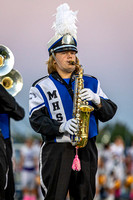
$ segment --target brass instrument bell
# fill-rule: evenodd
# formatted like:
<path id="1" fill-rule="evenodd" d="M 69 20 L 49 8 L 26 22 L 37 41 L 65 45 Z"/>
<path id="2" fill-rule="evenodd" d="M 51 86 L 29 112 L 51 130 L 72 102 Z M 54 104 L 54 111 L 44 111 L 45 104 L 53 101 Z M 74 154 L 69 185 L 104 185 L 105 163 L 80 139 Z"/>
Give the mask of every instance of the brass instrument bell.
<path id="1" fill-rule="evenodd" d="M 20 92 L 23 86 L 23 82 L 22 78 L 20 74 L 17 70 L 12 69 L 9 73 L 5 75 L 0 77 L 0 81 L 4 88 L 13 96 L 14 96 L 19 92 Z"/>
<path id="2" fill-rule="evenodd" d="M 12 69 L 14 65 L 14 58 L 13 54 L 9 48 L 5 46 L 1 45 L 0 46 L 0 84 L 13 96 L 15 96 L 21 90 L 23 86 L 23 82 L 22 78 L 20 74 L 17 70 Z"/>
<path id="3" fill-rule="evenodd" d="M 14 65 L 14 56 L 10 49 L 7 47 L 3 45 L 0 45 L 0 76 L 2 76 L 10 72 L 12 69 Z"/>

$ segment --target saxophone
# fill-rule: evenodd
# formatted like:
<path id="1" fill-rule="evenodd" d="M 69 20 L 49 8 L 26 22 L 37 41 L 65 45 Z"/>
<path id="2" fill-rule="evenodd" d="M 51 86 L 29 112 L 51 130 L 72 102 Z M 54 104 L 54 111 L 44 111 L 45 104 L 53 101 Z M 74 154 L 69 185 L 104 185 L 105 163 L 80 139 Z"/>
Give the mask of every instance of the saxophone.
<path id="1" fill-rule="evenodd" d="M 94 109 L 92 106 L 88 105 L 88 101 L 82 101 L 80 95 L 79 95 L 81 90 L 84 88 L 83 71 L 83 69 L 81 65 L 78 65 L 78 72 L 75 76 L 75 83 L 74 94 L 73 111 L 73 116 L 77 121 L 78 125 L 78 129 L 77 130 L 74 134 L 74 136 L 72 136 L 71 141 L 72 145 L 77 147 L 78 148 L 82 148 L 86 146 L 88 141 L 89 129 L 90 114 Z M 71 64 L 74 65 L 75 65 L 75 63 L 74 61 L 70 61 Z"/>

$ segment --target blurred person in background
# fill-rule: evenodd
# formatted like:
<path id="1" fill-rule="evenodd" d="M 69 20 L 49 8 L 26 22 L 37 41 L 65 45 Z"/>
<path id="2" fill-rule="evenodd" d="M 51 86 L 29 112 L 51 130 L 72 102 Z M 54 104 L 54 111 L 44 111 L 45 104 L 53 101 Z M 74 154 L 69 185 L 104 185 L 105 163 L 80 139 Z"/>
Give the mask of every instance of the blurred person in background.
<path id="1" fill-rule="evenodd" d="M 117 136 L 114 141 L 110 146 L 111 151 L 113 155 L 116 155 L 120 158 L 118 159 L 122 159 L 124 154 L 125 145 L 124 144 L 123 138 L 121 136 Z"/>
<path id="2" fill-rule="evenodd" d="M 101 156 L 99 156 L 98 160 L 98 164 L 97 179 L 97 191 L 98 191 L 97 195 L 97 199 L 103 200 L 104 198 L 105 200 L 108 194 L 107 191 L 107 171 L 106 173 L 104 158 Z"/>
<path id="3" fill-rule="evenodd" d="M 126 156 L 127 154 L 126 158 L 128 163 L 129 163 L 129 159 L 130 160 L 130 168 L 129 166 L 130 170 L 130 173 L 133 174 L 133 140 L 131 143 L 131 146 L 128 147 L 126 151 Z M 128 155 L 128 160 L 127 158 Z M 128 165 L 129 165 L 129 164 L 128 164 Z"/>
<path id="4" fill-rule="evenodd" d="M 42 143 L 41 137 L 40 139 L 36 139 L 34 142 L 34 146 L 36 154 L 38 159 L 37 168 L 36 177 L 36 181 L 37 195 L 38 199 L 41 200 L 43 199 L 43 196 L 41 191 L 40 182 L 39 166 L 40 153 L 40 150 Z"/>
<path id="5" fill-rule="evenodd" d="M 26 138 L 25 142 L 21 149 L 20 156 L 21 156 L 20 159 L 21 177 L 21 181 L 23 197 L 23 200 L 36 200 L 37 194 L 36 179 L 38 164 L 38 152 L 35 146 L 34 147 L 33 139 L 31 138 Z"/>
<path id="6" fill-rule="evenodd" d="M 106 174 L 109 175 L 112 171 L 114 166 L 112 152 L 111 154 L 110 144 L 108 143 L 106 144 L 104 144 L 102 151 L 101 150 L 99 156 L 101 156 L 102 157 L 104 161 Z"/>
<path id="7" fill-rule="evenodd" d="M 110 150 L 113 158 L 113 170 L 115 174 L 115 176 L 123 182 L 124 178 L 125 178 L 124 167 L 123 163 L 125 160 L 125 145 L 123 140 L 121 136 L 117 136 L 114 141 L 110 146 Z"/>
<path id="8" fill-rule="evenodd" d="M 25 115 L 24 109 L 18 104 L 13 96 L 9 94 L 5 88 L 0 84 L 0 126 L 1 132 L 3 136 L 5 145 L 6 156 L 7 162 L 8 170 L 6 174 L 4 173 L 0 175 L 0 176 L 4 177 L 5 180 L 6 178 L 6 184 L 4 188 L 2 193 L 1 191 L 0 196 L 3 192 L 3 194 L 2 200 L 14 200 L 15 190 L 14 178 L 13 174 L 12 157 L 12 144 L 11 139 L 10 124 L 10 120 L 11 118 L 17 121 L 23 119 Z M 2 172 L 1 170 L 0 173 Z M 5 167 L 6 169 L 6 166 Z"/>

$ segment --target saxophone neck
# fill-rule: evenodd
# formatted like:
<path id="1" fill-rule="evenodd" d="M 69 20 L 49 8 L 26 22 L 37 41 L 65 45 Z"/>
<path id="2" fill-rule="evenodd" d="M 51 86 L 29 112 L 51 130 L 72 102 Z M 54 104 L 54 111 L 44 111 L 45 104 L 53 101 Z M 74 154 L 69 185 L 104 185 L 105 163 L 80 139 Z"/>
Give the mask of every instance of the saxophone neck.
<path id="1" fill-rule="evenodd" d="M 83 76 L 83 69 L 82 65 L 79 65 L 79 74 L 82 74 Z"/>

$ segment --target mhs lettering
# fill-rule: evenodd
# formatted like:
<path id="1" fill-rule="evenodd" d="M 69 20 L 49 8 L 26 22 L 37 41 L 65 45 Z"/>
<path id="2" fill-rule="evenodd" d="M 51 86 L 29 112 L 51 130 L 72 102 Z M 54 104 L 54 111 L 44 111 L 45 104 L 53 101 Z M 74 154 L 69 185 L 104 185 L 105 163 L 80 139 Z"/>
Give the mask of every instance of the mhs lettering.
<path id="1" fill-rule="evenodd" d="M 59 110 L 60 111 L 59 101 L 56 101 L 57 97 L 57 95 L 56 90 L 53 90 L 52 94 L 51 92 L 47 92 L 49 98 L 49 102 L 50 101 L 54 99 L 56 100 L 52 103 L 53 108 L 53 112 Z M 60 112 L 56 114 L 56 117 L 57 121 L 62 121 L 63 119 L 63 117 L 61 113 Z"/>

